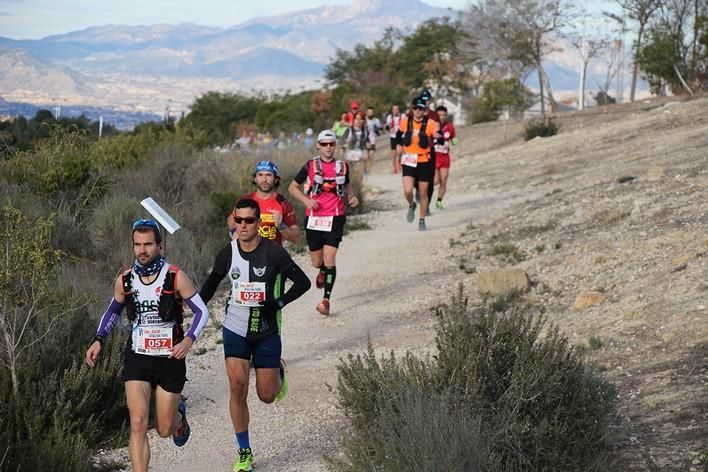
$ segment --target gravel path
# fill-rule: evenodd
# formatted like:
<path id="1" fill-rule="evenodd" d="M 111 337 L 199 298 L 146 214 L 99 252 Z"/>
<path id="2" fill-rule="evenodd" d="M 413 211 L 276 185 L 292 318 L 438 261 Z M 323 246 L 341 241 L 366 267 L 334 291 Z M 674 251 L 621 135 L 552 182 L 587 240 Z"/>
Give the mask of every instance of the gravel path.
<path id="1" fill-rule="evenodd" d="M 459 276 L 455 261 L 448 258 L 449 239 L 459 234 L 469 222 L 485 215 L 493 205 L 502 207 L 514 200 L 511 194 L 480 194 L 470 191 L 469 179 L 456 179 L 453 171 L 446 209 L 428 218 L 428 232 L 419 232 L 416 224 L 406 223 L 400 175 L 389 174 L 388 160 L 377 163 L 366 183 L 378 208 L 389 208 L 363 216 L 372 229 L 354 232 L 345 237 L 338 255 L 338 272 L 332 300 L 332 315 L 325 319 L 314 310 L 322 291 L 314 288 L 284 311 L 284 356 L 288 362 L 289 393 L 284 401 L 276 405 L 265 405 L 258 400 L 255 391 L 255 374 L 251 376 L 249 403 L 251 415 L 250 434 L 257 469 L 262 471 L 327 470 L 323 455 L 337 455 L 339 441 L 346 440 L 347 422 L 337 407 L 335 391 L 339 358 L 365 350 L 369 336 L 376 349 L 383 352 L 427 349 L 433 339 L 435 324 L 429 308 L 453 292 Z M 188 358 L 188 382 L 185 389 L 192 435 L 184 449 L 177 449 L 171 441 L 160 439 L 152 429 L 149 434 L 152 451 L 151 471 L 228 471 L 236 454 L 233 431 L 228 413 L 228 392 L 221 345 L 216 343 L 222 334 L 211 325 Z M 223 309 L 217 296 L 210 306 L 212 315 L 223 320 Z M 295 259 L 314 278 L 314 271 L 309 264 L 309 256 L 300 256 Z M 127 448 L 113 452 L 128 463 Z M 197 356 L 200 348 L 208 350 Z"/>

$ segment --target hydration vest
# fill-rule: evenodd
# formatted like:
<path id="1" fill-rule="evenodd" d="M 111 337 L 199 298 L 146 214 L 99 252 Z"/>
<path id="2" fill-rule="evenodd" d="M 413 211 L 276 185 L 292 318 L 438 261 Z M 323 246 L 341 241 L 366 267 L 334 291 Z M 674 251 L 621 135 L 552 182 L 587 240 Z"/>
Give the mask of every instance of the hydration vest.
<path id="1" fill-rule="evenodd" d="M 158 313 L 161 319 L 166 322 L 175 321 L 180 331 L 184 316 L 184 311 L 182 301 L 176 294 L 174 285 L 177 272 L 179 272 L 178 266 L 174 265 L 170 265 L 161 289 L 158 307 Z M 122 280 L 123 295 L 125 296 L 125 304 L 127 317 L 132 323 L 136 318 L 136 302 L 132 286 L 132 269 L 128 269 L 121 274 Z"/>
<path id="2" fill-rule="evenodd" d="M 322 194 L 324 182 L 325 181 L 320 157 L 316 157 L 311 160 L 311 166 L 313 166 L 314 173 L 314 177 L 309 190 L 310 195 L 317 195 Z M 336 175 L 335 179 L 336 187 L 336 193 L 339 197 L 343 197 L 346 194 L 344 189 L 346 177 L 346 163 L 340 160 L 335 160 L 335 165 Z"/>
<path id="3" fill-rule="evenodd" d="M 428 120 L 428 116 L 424 116 L 420 126 L 419 135 L 419 146 L 424 149 L 428 148 L 429 144 L 427 133 L 426 135 Z M 408 118 L 406 123 L 407 129 L 402 138 L 402 144 L 405 146 L 409 146 L 412 140 L 413 126 L 412 124 L 413 118 L 409 117 Z"/>

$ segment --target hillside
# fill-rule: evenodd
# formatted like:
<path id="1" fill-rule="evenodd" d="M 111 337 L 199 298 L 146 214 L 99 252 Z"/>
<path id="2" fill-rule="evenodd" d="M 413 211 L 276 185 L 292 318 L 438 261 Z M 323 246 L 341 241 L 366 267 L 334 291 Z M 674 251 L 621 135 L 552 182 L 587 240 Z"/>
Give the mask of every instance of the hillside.
<path id="1" fill-rule="evenodd" d="M 347 235 L 338 256 L 338 276 L 333 295 L 333 314 L 325 320 L 313 311 L 321 293 L 314 289 L 285 310 L 285 350 L 291 390 L 284 402 L 275 406 L 262 405 L 251 392 L 251 438 L 259 470 L 326 470 L 322 455 L 337 455 L 339 441 L 347 441 L 347 423 L 335 401 L 336 367 L 341 357 L 364 350 L 369 339 L 377 351 L 432 353 L 435 322 L 431 307 L 446 300 L 462 281 L 474 301 L 479 272 L 500 267 L 516 267 L 526 271 L 532 284 L 524 302 L 543 312 L 617 385 L 623 425 L 616 438 L 619 458 L 617 470 L 689 470 L 690 461 L 700 471 L 699 454 L 706 452 L 706 395 L 708 340 L 706 304 L 708 291 L 708 164 L 707 149 L 708 97 L 689 102 L 658 100 L 558 116 L 560 135 L 526 142 L 519 137 L 522 123 L 511 123 L 505 130 L 501 122 L 462 128 L 453 164 L 447 209 L 433 212 L 425 234 L 406 222 L 399 175 L 390 174 L 388 161 L 379 150 L 379 162 L 367 183 L 370 201 L 380 209 L 364 217 L 373 229 Z M 188 383 L 185 389 L 193 434 L 189 444 L 180 450 L 151 432 L 153 470 L 227 470 L 235 454 L 219 330 L 212 328 L 188 361 Z M 500 241 L 515 245 L 521 262 L 490 254 Z M 572 307 L 581 290 L 595 291 L 598 304 L 580 309 Z M 212 303 L 212 316 L 221 320 L 223 311 Z M 303 267 L 309 267 L 306 257 L 297 257 Z M 126 450 L 111 453 L 126 459 Z"/>

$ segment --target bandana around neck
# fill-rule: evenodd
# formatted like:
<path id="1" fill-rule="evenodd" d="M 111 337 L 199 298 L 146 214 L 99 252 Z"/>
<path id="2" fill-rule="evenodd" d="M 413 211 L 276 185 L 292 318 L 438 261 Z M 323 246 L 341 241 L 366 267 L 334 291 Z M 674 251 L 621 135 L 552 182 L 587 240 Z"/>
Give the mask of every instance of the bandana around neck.
<path id="1" fill-rule="evenodd" d="M 134 261 L 133 268 L 137 275 L 142 276 L 149 276 L 159 272 L 162 268 L 165 262 L 165 256 L 159 256 L 151 262 L 146 265 L 140 264 L 137 259 Z"/>

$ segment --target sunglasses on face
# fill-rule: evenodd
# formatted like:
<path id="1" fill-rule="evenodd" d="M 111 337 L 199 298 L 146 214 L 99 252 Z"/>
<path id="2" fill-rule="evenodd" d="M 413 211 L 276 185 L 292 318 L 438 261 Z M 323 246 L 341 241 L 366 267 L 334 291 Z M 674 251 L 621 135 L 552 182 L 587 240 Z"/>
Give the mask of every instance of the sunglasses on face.
<path id="1" fill-rule="evenodd" d="M 155 220 L 151 219 L 138 219 L 133 225 L 133 230 L 134 230 L 140 227 L 150 227 L 154 228 L 158 230 L 160 229 L 158 224 Z"/>
<path id="2" fill-rule="evenodd" d="M 254 217 L 236 217 L 235 216 L 234 221 L 236 224 L 240 224 L 245 222 L 248 225 L 255 224 L 258 220 L 258 218 Z"/>
<path id="3" fill-rule="evenodd" d="M 332 142 L 329 142 L 325 143 L 320 143 L 319 142 L 320 146 L 327 147 L 334 147 L 336 143 Z"/>
<path id="4" fill-rule="evenodd" d="M 417 111 L 424 111 L 425 109 L 426 108 L 421 106 L 418 106 L 414 107 L 414 110 Z"/>

